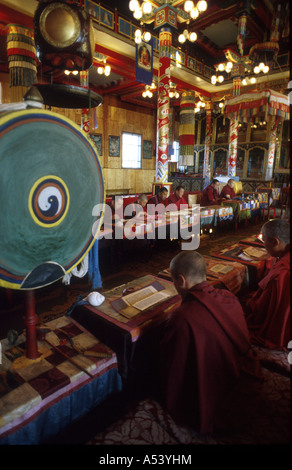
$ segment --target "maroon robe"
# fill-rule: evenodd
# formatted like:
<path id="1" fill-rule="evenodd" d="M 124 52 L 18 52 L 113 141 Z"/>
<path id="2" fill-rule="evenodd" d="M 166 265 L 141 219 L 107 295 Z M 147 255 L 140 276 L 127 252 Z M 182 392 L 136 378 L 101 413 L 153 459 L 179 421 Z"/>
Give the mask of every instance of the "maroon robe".
<path id="1" fill-rule="evenodd" d="M 234 199 L 235 195 L 235 193 L 234 189 L 227 185 L 225 185 L 222 190 L 219 197 L 226 198 L 226 195 L 229 195 L 230 197 L 230 199 Z"/>
<path id="2" fill-rule="evenodd" d="M 156 212 L 160 214 L 165 212 L 166 211 L 165 204 L 167 200 L 167 199 L 164 200 L 160 199 L 159 195 L 155 195 L 148 199 L 148 201 L 147 206 L 152 206 L 154 205 L 155 205 L 155 209 L 152 208 L 154 207 L 148 208 L 150 207 L 147 208 L 147 212 L 151 215 L 154 215 L 154 212 Z"/>
<path id="3" fill-rule="evenodd" d="M 210 185 L 204 189 L 202 193 L 201 206 L 215 205 L 218 204 L 218 193 L 216 189 L 215 189 Z"/>
<path id="4" fill-rule="evenodd" d="M 248 326 L 251 332 L 253 341 L 271 349 L 282 348 L 286 349 L 291 338 L 290 327 L 290 252 L 287 252 L 285 255 L 273 264 L 269 272 L 258 284 L 258 289 L 251 298 L 248 305 L 250 311 L 247 317 Z"/>
<path id="5" fill-rule="evenodd" d="M 189 292 L 179 308 L 166 323 L 161 341 L 159 370 L 163 403 L 176 422 L 190 426 L 203 434 L 214 431 L 213 426 L 221 423 L 217 421 L 225 397 L 231 392 L 238 382 L 242 369 L 250 363 L 258 368 L 259 362 L 248 356 L 250 352 L 250 339 L 243 311 L 237 298 L 227 290 L 213 288 L 206 280 L 192 288 Z"/>
<path id="6" fill-rule="evenodd" d="M 168 197 L 167 201 L 166 206 L 170 204 L 176 204 L 176 205 L 179 211 L 181 205 L 186 205 L 188 208 L 188 204 L 184 198 L 184 197 L 179 198 L 176 194 L 177 193 L 173 193 Z"/>

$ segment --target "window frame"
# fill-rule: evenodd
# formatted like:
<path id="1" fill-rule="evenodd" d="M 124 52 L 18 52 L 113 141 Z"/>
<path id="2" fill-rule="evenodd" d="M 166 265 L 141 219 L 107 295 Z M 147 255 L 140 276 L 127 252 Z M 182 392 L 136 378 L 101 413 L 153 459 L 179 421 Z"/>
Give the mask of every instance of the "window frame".
<path id="1" fill-rule="evenodd" d="M 123 131 L 122 134 L 122 169 L 142 169 L 142 144 L 143 140 L 142 139 L 142 134 L 137 133 L 133 132 Z M 138 155 L 139 159 L 136 163 L 140 165 L 138 166 L 124 166 L 125 162 L 124 161 L 124 138 L 125 134 L 132 136 L 138 136 L 140 139 L 140 143 L 138 146 L 140 155 Z"/>

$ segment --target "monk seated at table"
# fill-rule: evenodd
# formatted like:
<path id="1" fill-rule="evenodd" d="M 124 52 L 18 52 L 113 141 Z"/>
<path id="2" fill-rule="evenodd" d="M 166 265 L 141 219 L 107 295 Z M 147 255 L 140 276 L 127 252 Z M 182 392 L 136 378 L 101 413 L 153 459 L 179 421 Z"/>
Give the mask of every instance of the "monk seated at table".
<path id="1" fill-rule="evenodd" d="M 213 179 L 212 183 L 203 190 L 202 195 L 201 202 L 201 206 L 217 205 L 219 203 L 218 198 L 218 191 L 220 184 L 218 180 L 217 179 Z"/>
<path id="2" fill-rule="evenodd" d="M 268 252 L 275 260 L 268 274 L 259 282 L 257 291 L 255 292 L 247 303 L 246 309 L 248 326 L 252 335 L 253 342 L 271 349 L 286 349 L 291 338 L 290 325 L 290 225 L 286 220 L 278 219 L 267 221 L 263 226 L 261 232 L 265 248 Z"/>
<path id="3" fill-rule="evenodd" d="M 166 209 L 165 208 L 166 201 L 167 199 L 168 191 L 166 187 L 161 187 L 159 190 L 158 194 L 154 195 L 150 198 L 149 199 L 147 205 L 147 211 L 149 215 L 154 215 L 155 212 L 159 214 L 164 213 Z"/>
<path id="4" fill-rule="evenodd" d="M 227 183 L 222 189 L 221 193 L 220 194 L 220 198 L 222 198 L 230 200 L 234 199 L 235 195 L 234 186 L 235 186 L 235 182 L 233 179 L 229 179 Z"/>
<path id="5" fill-rule="evenodd" d="M 144 216 L 146 216 L 146 207 L 148 200 L 147 195 L 143 193 L 138 196 L 136 201 L 127 205 L 124 210 L 124 218 L 126 219 L 137 218 L 141 218 L 141 220 L 144 220 Z"/>
<path id="6" fill-rule="evenodd" d="M 223 408 L 229 404 L 230 393 L 233 397 L 235 387 L 244 367 L 252 383 L 258 371 L 259 361 L 252 355 L 249 334 L 241 305 L 235 295 L 224 289 L 216 289 L 206 281 L 206 264 L 203 257 L 195 251 L 183 251 L 173 258 L 170 264 L 170 273 L 175 286 L 182 299 L 181 305 L 169 318 L 166 322 L 161 336 L 159 373 L 161 384 L 161 398 L 162 402 L 175 421 L 179 424 L 190 426 L 195 430 L 203 434 L 211 432 L 222 425 L 221 419 Z M 256 374 L 251 377 L 249 372 Z"/>
<path id="7" fill-rule="evenodd" d="M 123 217 L 123 198 L 120 196 L 112 196 L 112 198 L 109 204 L 110 208 L 111 208 L 112 218 L 113 221 L 122 219 Z"/>
<path id="8" fill-rule="evenodd" d="M 183 196 L 184 194 L 184 190 L 183 186 L 179 185 L 173 193 L 169 196 L 165 205 L 168 206 L 176 204 L 178 210 L 183 209 L 181 206 L 185 205 L 184 209 L 185 208 L 189 207 L 187 202 L 184 198 Z"/>

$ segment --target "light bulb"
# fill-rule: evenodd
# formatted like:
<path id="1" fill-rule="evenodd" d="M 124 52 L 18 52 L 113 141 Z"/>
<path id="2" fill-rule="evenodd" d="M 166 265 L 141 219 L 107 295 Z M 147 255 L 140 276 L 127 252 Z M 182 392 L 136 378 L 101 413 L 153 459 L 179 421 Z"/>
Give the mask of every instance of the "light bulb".
<path id="1" fill-rule="evenodd" d="M 261 71 L 260 70 L 258 66 L 255 66 L 254 69 L 254 73 L 257 74 Z"/>
<path id="2" fill-rule="evenodd" d="M 265 65 L 267 66 L 264 66 L 263 71 L 264 73 L 268 73 L 269 71 L 269 66 Z"/>
<path id="3" fill-rule="evenodd" d="M 143 35 L 143 40 L 146 42 L 150 41 L 151 37 L 151 33 L 149 32 L 145 32 Z"/>
<path id="4" fill-rule="evenodd" d="M 219 83 L 222 83 L 224 81 L 224 77 L 221 75 L 217 77 L 219 78 L 218 79 Z"/>
<path id="5" fill-rule="evenodd" d="M 104 71 L 105 75 L 108 76 L 110 75 L 111 71 L 111 67 L 108 65 L 106 65 Z"/>
<path id="6" fill-rule="evenodd" d="M 148 91 L 148 95 L 150 99 L 153 95 L 154 94 L 150 91 Z"/>
<path id="7" fill-rule="evenodd" d="M 138 37 L 142 35 L 142 31 L 139 29 L 138 28 L 135 32 L 135 37 Z"/>
<path id="8" fill-rule="evenodd" d="M 259 65 L 259 68 L 262 72 L 264 69 L 265 65 L 262 61 Z"/>
<path id="9" fill-rule="evenodd" d="M 67 76 L 68 74 L 69 76 L 70 72 L 69 70 L 65 70 L 64 72 Z"/>
<path id="10" fill-rule="evenodd" d="M 186 28 L 183 32 L 184 37 L 187 39 L 188 38 L 188 34 L 189 34 L 187 29 Z"/>
<path id="11" fill-rule="evenodd" d="M 203 104 L 202 103 L 200 100 L 197 104 L 198 108 L 199 107 Z"/>
<path id="12" fill-rule="evenodd" d="M 178 40 L 180 43 L 184 43 L 186 39 L 184 35 L 182 34 L 180 34 L 178 38 Z"/>
<path id="13" fill-rule="evenodd" d="M 220 71 L 224 71 L 224 65 L 222 62 L 220 65 L 219 63 L 218 70 Z"/>
<path id="14" fill-rule="evenodd" d="M 147 2 L 143 2 L 142 6 L 142 10 L 144 14 L 150 14 L 152 10 L 152 6 L 151 4 Z"/>
<path id="15" fill-rule="evenodd" d="M 227 62 L 226 66 L 228 69 L 232 69 L 233 65 L 234 64 L 230 61 L 228 62 Z"/>
<path id="16" fill-rule="evenodd" d="M 194 4 L 193 1 L 189 0 L 187 0 L 184 5 L 184 10 L 187 12 L 192 12 L 190 11 L 194 8 Z"/>
<path id="17" fill-rule="evenodd" d="M 79 71 L 76 70 L 72 71 L 73 76 L 74 75 L 77 75 L 79 73 L 77 72 Z"/>
<path id="18" fill-rule="evenodd" d="M 200 0 L 197 5 L 197 7 L 199 11 L 199 12 L 203 12 L 206 11 L 207 7 L 207 2 L 203 0 Z"/>
<path id="19" fill-rule="evenodd" d="M 195 114 L 196 113 L 200 112 L 200 108 L 198 107 L 197 106 L 194 110 Z"/>
<path id="20" fill-rule="evenodd" d="M 172 98 L 174 97 L 174 92 L 172 91 L 169 92 L 169 97 Z"/>
<path id="21" fill-rule="evenodd" d="M 223 102 L 220 102 L 219 105 L 220 108 L 223 108 L 224 104 Z"/>
<path id="22" fill-rule="evenodd" d="M 139 44 L 143 41 L 142 40 L 141 36 L 136 36 L 135 38 L 135 42 L 138 44 Z"/>
<path id="23" fill-rule="evenodd" d="M 104 68 L 100 66 L 97 68 L 97 70 L 98 74 L 102 75 L 104 71 Z"/>
<path id="24" fill-rule="evenodd" d="M 129 8 L 131 11 L 135 11 L 138 7 L 139 9 L 139 4 L 138 0 L 131 0 L 129 3 Z"/>
<path id="25" fill-rule="evenodd" d="M 207 106 L 206 105 L 205 102 L 202 102 L 201 105 L 203 107 Z"/>
<path id="26" fill-rule="evenodd" d="M 141 19 L 143 14 L 141 9 L 136 9 L 133 14 L 134 18 L 137 19 Z"/>
<path id="27" fill-rule="evenodd" d="M 217 78 L 214 74 L 211 78 L 211 82 L 212 84 L 216 84 L 217 80 Z"/>
<path id="28" fill-rule="evenodd" d="M 256 78 L 255 77 L 251 77 L 250 81 L 252 84 L 256 83 Z"/>
<path id="29" fill-rule="evenodd" d="M 142 94 L 142 97 L 146 98 L 147 97 L 147 93 L 145 90 Z"/>
<path id="30" fill-rule="evenodd" d="M 178 99 L 180 95 L 179 92 L 176 91 L 175 94 L 175 98 L 177 98 Z"/>
<path id="31" fill-rule="evenodd" d="M 197 8 L 193 8 L 190 13 L 190 15 L 192 19 L 196 19 L 199 15 L 199 12 Z"/>
<path id="32" fill-rule="evenodd" d="M 197 34 L 195 32 L 191 32 L 189 35 L 189 39 L 191 42 L 195 42 L 197 39 Z"/>

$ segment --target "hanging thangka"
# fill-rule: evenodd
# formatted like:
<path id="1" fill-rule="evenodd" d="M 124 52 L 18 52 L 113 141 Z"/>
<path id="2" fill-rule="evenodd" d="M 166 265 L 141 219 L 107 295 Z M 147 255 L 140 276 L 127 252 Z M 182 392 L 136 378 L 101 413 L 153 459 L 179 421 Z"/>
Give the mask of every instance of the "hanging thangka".
<path id="1" fill-rule="evenodd" d="M 153 72 L 153 40 L 151 39 L 148 43 L 143 41 L 139 44 L 136 45 L 136 81 L 150 85 L 152 84 Z"/>

